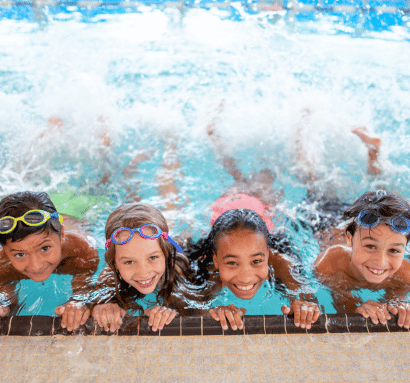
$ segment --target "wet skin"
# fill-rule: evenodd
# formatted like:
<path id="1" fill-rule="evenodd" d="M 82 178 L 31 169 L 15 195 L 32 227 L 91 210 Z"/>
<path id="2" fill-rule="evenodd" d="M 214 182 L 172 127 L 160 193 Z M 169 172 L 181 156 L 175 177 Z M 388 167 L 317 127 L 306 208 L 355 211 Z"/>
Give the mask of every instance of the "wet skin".
<path id="1" fill-rule="evenodd" d="M 350 267 L 352 275 L 358 280 L 365 280 L 370 283 L 379 284 L 395 274 L 401 267 L 407 242 L 406 237 L 393 231 L 388 225 L 383 223 L 372 229 L 358 228 L 353 237 L 348 232 L 346 235 L 347 239 L 347 243 L 352 249 Z"/>
<path id="2" fill-rule="evenodd" d="M 123 279 L 141 293 L 145 295 L 153 292 L 160 281 L 165 272 L 165 256 L 159 244 L 158 239 L 151 240 L 142 238 L 138 233 L 134 233 L 132 239 L 127 243 L 123 245 L 115 245 L 115 265 Z M 126 233 L 119 233 L 117 237 L 120 241 L 123 240 L 122 235 L 126 236 Z"/>
<path id="3" fill-rule="evenodd" d="M 262 284 L 268 277 L 268 265 L 269 251 L 266 240 L 263 235 L 249 230 L 240 229 L 222 236 L 217 243 L 217 250 L 213 257 L 215 268 L 219 270 L 219 275 L 223 286 L 227 286 L 236 296 L 242 299 L 249 299 L 253 298 Z"/>
<path id="4" fill-rule="evenodd" d="M 47 232 L 41 232 L 32 234 L 19 241 L 13 242 L 9 239 L 3 247 L 4 251 L 14 268 L 22 274 L 36 282 L 39 282 L 47 280 L 60 263 L 62 259 L 62 246 L 65 240 L 64 227 L 61 228 L 61 236 L 53 231 Z"/>

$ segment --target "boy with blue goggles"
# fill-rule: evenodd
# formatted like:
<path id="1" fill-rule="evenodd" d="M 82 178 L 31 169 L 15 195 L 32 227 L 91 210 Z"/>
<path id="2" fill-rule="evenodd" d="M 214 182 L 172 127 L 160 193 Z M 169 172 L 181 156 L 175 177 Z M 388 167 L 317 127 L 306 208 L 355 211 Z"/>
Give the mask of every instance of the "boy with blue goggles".
<path id="1" fill-rule="evenodd" d="M 397 194 L 381 190 L 371 192 L 367 192 L 354 202 L 343 214 L 348 219 L 343 223 L 347 247 L 340 244 L 331 246 L 318 257 L 314 265 L 316 276 L 331 290 L 334 301 L 334 305 L 338 312 L 349 313 L 360 313 L 366 318 L 370 318 L 374 324 L 386 324 L 392 315 L 398 315 L 398 325 L 410 330 L 410 306 L 406 300 L 410 287 L 410 262 L 404 259 L 406 247 L 410 237 L 410 205 Z M 358 295 L 364 289 L 383 292 L 383 298 L 378 302 L 370 300 L 363 302 Z"/>

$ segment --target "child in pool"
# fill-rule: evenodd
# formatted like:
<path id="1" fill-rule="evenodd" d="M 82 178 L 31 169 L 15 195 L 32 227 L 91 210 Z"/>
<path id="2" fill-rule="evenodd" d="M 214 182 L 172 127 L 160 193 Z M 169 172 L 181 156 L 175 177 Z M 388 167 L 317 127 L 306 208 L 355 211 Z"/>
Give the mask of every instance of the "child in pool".
<path id="1" fill-rule="evenodd" d="M 108 265 L 103 271 L 99 279 L 100 286 L 109 287 L 116 292 L 108 299 L 108 303 L 96 305 L 93 311 L 94 320 L 107 331 L 116 331 L 121 325 L 123 315 L 130 309 L 145 313 L 149 318 L 149 324 L 153 330 L 162 329 L 164 325 L 169 324 L 177 314 L 184 310 L 186 303 L 183 297 L 189 295 L 189 290 L 186 281 L 190 277 L 188 260 L 182 253 L 182 249 L 168 234 L 168 226 L 161 212 L 152 206 L 140 203 L 129 203 L 121 206 L 112 212 L 108 218 L 105 229 L 106 239 L 106 249 L 105 258 Z M 144 310 L 137 300 L 155 292 L 157 304 Z"/>
<path id="2" fill-rule="evenodd" d="M 354 202 L 352 206 L 345 211 L 344 215 L 347 219 L 345 233 L 347 246 L 335 245 L 330 247 L 318 257 L 314 265 L 316 275 L 331 289 L 335 305 L 339 312 L 360 313 L 366 318 L 370 317 L 373 323 L 385 323 L 391 318 L 390 313 L 399 316 L 398 321 L 399 326 L 410 328 L 410 306 L 405 302 L 405 298 L 410 289 L 410 263 L 403 259 L 407 243 L 410 237 L 410 205 L 396 194 L 379 190 L 367 192 Z M 368 301 L 364 302 L 359 298 L 354 296 L 351 292 L 363 288 L 375 291 L 380 290 L 385 290 L 385 301 L 381 302 Z"/>
<path id="3" fill-rule="evenodd" d="M 205 279 L 209 279 L 210 295 L 214 295 L 226 285 L 239 299 L 252 299 L 265 280 L 276 278 L 280 279 L 291 291 L 300 289 L 300 284 L 292 275 L 293 264 L 283 255 L 273 249 L 278 245 L 275 241 L 275 236 L 269 233 L 265 222 L 258 214 L 249 209 L 234 209 L 226 212 L 216 219 L 208 236 L 205 240 L 201 240 L 190 248 L 190 259 L 198 259 L 199 274 L 203 274 Z M 285 314 L 294 314 L 294 325 L 309 328 L 318 319 L 320 312 L 318 304 L 304 300 L 297 300 L 295 296 L 290 306 L 283 306 L 281 311 Z M 242 316 L 247 312 L 243 309 L 239 309 L 233 305 L 209 309 L 209 313 L 215 320 L 219 321 L 224 329 L 228 328 L 227 319 L 234 330 L 243 328 Z"/>
<path id="4" fill-rule="evenodd" d="M 0 289 L 4 299 L 3 304 L 0 308 L 0 316 L 7 316 L 17 304 L 14 295 L 15 285 L 19 280 L 30 279 L 36 282 L 46 281 L 52 273 L 73 275 L 72 283 L 73 295 L 72 299 L 63 305 L 56 308 L 55 313 L 62 316 L 61 326 L 70 331 L 85 323 L 91 313 L 85 303 L 85 299 L 88 288 L 88 281 L 98 267 L 98 252 L 79 234 L 71 231 L 66 232 L 62 216 L 57 213 L 54 205 L 47 194 L 27 191 L 8 195 L 0 201 L 0 243 L 2 247 L 0 254 Z"/>

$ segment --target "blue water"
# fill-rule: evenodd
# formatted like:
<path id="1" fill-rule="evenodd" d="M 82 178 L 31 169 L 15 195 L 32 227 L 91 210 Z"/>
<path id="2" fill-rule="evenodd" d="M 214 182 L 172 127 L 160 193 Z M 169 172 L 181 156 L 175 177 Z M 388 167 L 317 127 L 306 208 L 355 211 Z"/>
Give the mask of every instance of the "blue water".
<path id="1" fill-rule="evenodd" d="M 178 194 L 173 200 L 179 210 L 165 213 L 171 225 L 171 234 L 201 238 L 209 231 L 210 205 L 235 183 L 224 169 L 219 151 L 215 149 L 205 131 L 210 119 L 216 118 L 215 128 L 220 136 L 224 153 L 235 158 L 239 169 L 248 176 L 268 167 L 276 176 L 271 192 L 281 194 L 274 212 L 274 222 L 286 232 L 309 277 L 311 266 L 319 251 L 318 243 L 300 223 L 304 218 L 298 209 L 311 186 L 299 178 L 300 166 L 294 160 L 294 134 L 304 109 L 312 110 L 312 120 L 307 124 L 305 137 L 307 154 L 318 176 L 314 186 L 322 193 L 350 203 L 366 190 L 381 187 L 397 191 L 409 200 L 410 128 L 410 78 L 409 15 L 403 11 L 393 14 L 372 12 L 258 12 L 244 3 L 232 3 L 226 11 L 196 3 L 181 14 L 177 9 L 152 6 L 134 8 L 104 7 L 85 9 L 78 7 L 48 7 L 43 9 L 44 21 L 39 25 L 31 7 L 0 7 L 0 121 L 1 152 L 0 195 L 23 190 L 64 191 L 101 198 L 99 204 L 87 206 L 83 217 L 99 248 L 103 249 L 105 220 L 113 209 L 136 193 L 141 200 L 166 209 L 167 198 L 159 196 L 159 179 L 166 150 L 166 136 L 171 133 L 176 144 L 179 171 L 175 178 Z M 64 301 L 69 293 L 70 277 L 60 281 L 48 280 L 40 300 L 31 280 L 20 284 L 20 301 L 25 303 L 20 314 L 52 314 L 55 306 Z M 366 174 L 366 148 L 350 130 L 354 125 L 363 125 L 383 140 L 380 160 L 384 175 L 376 178 Z M 60 116 L 65 126 L 61 132 L 42 135 L 46 130 L 49 116 Z M 121 173 L 137 155 L 144 157 L 136 171 L 128 178 Z M 322 291 L 317 294 L 327 313 L 334 312 L 328 291 Z M 273 313 L 277 314 L 282 297 L 276 294 L 273 298 Z M 103 131 L 111 138 L 111 145 L 105 148 L 100 137 Z M 226 105 L 220 115 L 215 111 L 222 99 Z M 377 2 L 358 2 L 358 6 L 378 6 Z M 346 2 L 320 2 L 324 5 L 353 4 Z M 390 2 L 393 6 L 404 8 L 407 2 Z M 99 183 L 106 173 L 110 175 L 109 183 Z M 102 251 L 98 274 L 104 266 Z M 230 298 L 230 292 L 224 292 L 220 299 Z M 258 312 L 260 306 L 248 310 Z M 312 292 L 319 287 L 312 283 Z"/>

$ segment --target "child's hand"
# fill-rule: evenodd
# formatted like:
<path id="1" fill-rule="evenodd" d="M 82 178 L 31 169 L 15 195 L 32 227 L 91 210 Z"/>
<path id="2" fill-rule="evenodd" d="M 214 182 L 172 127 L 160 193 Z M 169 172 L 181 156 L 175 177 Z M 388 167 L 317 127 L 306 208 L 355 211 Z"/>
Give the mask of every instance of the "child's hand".
<path id="1" fill-rule="evenodd" d="M 109 303 L 105 304 L 96 305 L 93 309 L 92 315 L 94 320 L 99 326 L 104 328 L 105 331 L 109 331 L 114 332 L 120 328 L 122 324 L 122 317 L 126 314 L 126 310 L 120 308 L 118 304 L 114 303 Z"/>
<path id="2" fill-rule="evenodd" d="M 383 324 L 387 324 L 387 320 L 391 320 L 391 316 L 387 310 L 387 305 L 383 304 L 373 301 L 367 301 L 363 303 L 358 307 L 357 306 L 356 312 L 362 314 L 366 318 L 370 317 L 373 323 L 376 324 L 380 323 Z"/>
<path id="3" fill-rule="evenodd" d="M 2 306 L 4 307 L 0 307 L 0 318 L 5 317 L 9 314 L 10 310 L 11 309 L 7 306 Z"/>
<path id="4" fill-rule="evenodd" d="M 152 331 L 157 331 L 157 329 L 162 330 L 165 324 L 167 325 L 170 324 L 177 314 L 175 310 L 157 305 L 150 309 L 146 309 L 144 312 L 149 318 L 148 325 L 152 327 Z"/>
<path id="5" fill-rule="evenodd" d="M 319 307 L 316 303 L 312 302 L 296 300 L 292 303 L 290 307 L 286 306 L 281 307 L 283 314 L 289 315 L 294 314 L 294 323 L 296 327 L 299 327 L 309 329 L 311 328 L 311 324 L 317 321 L 321 312 L 320 311 Z"/>
<path id="6" fill-rule="evenodd" d="M 56 316 L 62 316 L 61 328 L 67 328 L 67 331 L 72 331 L 76 329 L 81 325 L 85 324 L 90 315 L 90 309 L 85 305 L 81 303 L 75 302 L 69 302 L 61 306 L 56 307 L 55 312 Z"/>
<path id="7" fill-rule="evenodd" d="M 213 319 L 220 321 L 221 325 L 224 330 L 228 330 L 228 326 L 227 322 L 227 318 L 233 330 L 237 330 L 238 329 L 243 330 L 243 323 L 242 316 L 246 314 L 246 309 L 239 309 L 232 304 L 228 306 L 221 306 L 214 308 L 210 309 L 209 312 Z"/>
<path id="8" fill-rule="evenodd" d="M 398 324 L 400 327 L 404 327 L 409 330 L 410 326 L 410 304 L 402 302 L 400 303 L 395 303 L 389 304 L 387 305 L 387 309 L 394 315 L 398 315 Z"/>

